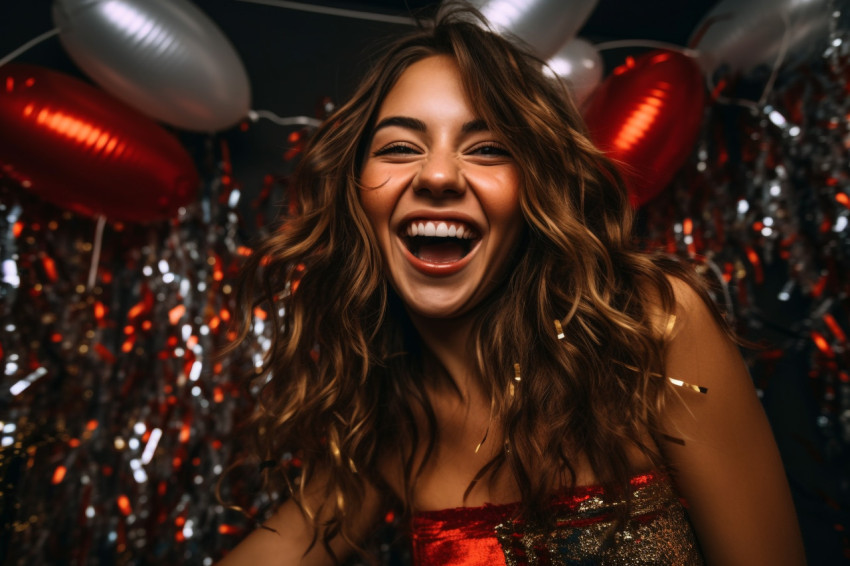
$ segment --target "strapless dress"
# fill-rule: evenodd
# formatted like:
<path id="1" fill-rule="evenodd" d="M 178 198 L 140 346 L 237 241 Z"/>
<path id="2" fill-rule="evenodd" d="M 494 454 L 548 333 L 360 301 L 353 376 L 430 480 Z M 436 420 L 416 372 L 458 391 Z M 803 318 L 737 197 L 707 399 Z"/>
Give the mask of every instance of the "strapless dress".
<path id="1" fill-rule="evenodd" d="M 651 565 L 656 566 L 702 566 L 704 561 L 684 506 L 667 474 L 656 471 L 637 476 L 631 479 L 632 505 L 627 523 L 609 539 L 609 534 L 615 522 L 614 511 L 623 501 L 606 501 L 600 486 L 577 487 L 570 496 L 553 497 L 555 528 L 549 533 L 517 519 L 518 504 L 490 505 L 414 513 L 411 534 L 413 564 L 420 566 L 520 566 L 528 565 L 599 566 Z"/>

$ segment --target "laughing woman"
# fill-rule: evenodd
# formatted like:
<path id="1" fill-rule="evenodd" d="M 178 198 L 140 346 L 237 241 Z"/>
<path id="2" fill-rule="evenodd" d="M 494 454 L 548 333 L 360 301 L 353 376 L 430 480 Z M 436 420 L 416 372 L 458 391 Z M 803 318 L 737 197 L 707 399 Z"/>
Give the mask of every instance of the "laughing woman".
<path id="1" fill-rule="evenodd" d="M 415 564 L 618 564 L 800 565 L 805 559 L 791 498 L 775 443 L 742 359 L 704 290 L 689 271 L 671 260 L 639 254 L 632 241 L 632 213 L 626 191 L 610 162 L 588 140 L 581 120 L 563 85 L 543 75 L 539 62 L 509 42 L 468 22 L 470 13 L 456 11 L 391 45 L 352 98 L 318 130 L 295 175 L 301 210 L 263 244 L 249 263 L 241 297 L 247 314 L 257 301 L 280 313 L 254 420 L 260 459 L 271 464 L 286 498 L 270 519 L 229 554 L 221 564 L 332 564 L 358 549 L 388 502 L 403 506 Z M 298 481 L 286 482 L 284 452 L 295 453 L 304 464 Z"/>

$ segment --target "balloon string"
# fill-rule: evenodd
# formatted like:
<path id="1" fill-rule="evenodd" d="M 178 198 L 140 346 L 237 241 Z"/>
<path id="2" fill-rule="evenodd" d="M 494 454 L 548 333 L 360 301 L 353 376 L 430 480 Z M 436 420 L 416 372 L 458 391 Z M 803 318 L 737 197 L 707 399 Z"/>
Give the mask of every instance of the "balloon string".
<path id="1" fill-rule="evenodd" d="M 739 106 L 750 110 L 755 115 L 761 111 L 761 107 L 758 102 L 752 101 L 753 100 L 725 96 L 717 94 L 714 99 L 717 103 L 729 106 Z M 709 90 L 713 92 L 716 85 L 709 79 L 707 79 Z"/>
<path id="2" fill-rule="evenodd" d="M 104 227 L 106 222 L 106 217 L 102 215 L 98 216 L 94 241 L 90 269 L 88 277 L 88 290 L 91 291 L 94 287 L 96 279 L 97 269 L 99 262 L 99 258 L 101 251 Z"/>
<path id="3" fill-rule="evenodd" d="M 719 94 L 715 96 L 716 102 L 723 104 L 740 106 L 749 109 L 754 115 L 760 113 L 764 107 L 770 94 L 771 94 L 781 66 L 786 56 L 790 41 L 791 25 L 789 21 L 787 13 L 782 12 L 781 16 L 785 25 L 782 41 L 768 79 L 758 101 L 753 101 L 746 99 L 727 97 Z M 714 92 L 717 86 L 709 75 L 706 79 L 710 91 Z"/>
<path id="4" fill-rule="evenodd" d="M 56 35 L 60 32 L 59 28 L 55 28 L 34 38 L 0 59 L 0 67 L 1 67 L 14 59 L 31 48 Z"/>
<path id="5" fill-rule="evenodd" d="M 247 117 L 253 122 L 257 122 L 259 119 L 263 118 L 282 126 L 287 126 L 302 125 L 317 128 L 323 123 L 318 119 L 304 116 L 284 117 L 278 116 L 271 111 L 263 110 L 250 110 Z"/>
<path id="6" fill-rule="evenodd" d="M 791 28 L 791 24 L 789 20 L 788 13 L 783 10 L 780 12 L 785 28 L 779 51 L 771 71 L 771 74 L 766 84 L 758 103 L 761 108 L 766 102 L 768 97 L 773 90 L 773 86 L 777 78 L 779 69 L 784 61 L 790 41 Z"/>
<path id="7" fill-rule="evenodd" d="M 281 0 L 239 0 L 237 1 L 273 6 L 288 9 L 337 16 L 375 21 L 408 25 L 416 25 L 416 19 L 408 17 L 374 13 L 323 6 L 318 6 L 304 3 Z"/>
<path id="8" fill-rule="evenodd" d="M 649 40 L 617 40 L 613 41 L 605 42 L 594 45 L 597 51 L 601 51 L 621 48 L 642 47 L 662 49 L 678 52 L 689 57 L 696 58 L 701 52 L 674 44 L 659 41 Z"/>

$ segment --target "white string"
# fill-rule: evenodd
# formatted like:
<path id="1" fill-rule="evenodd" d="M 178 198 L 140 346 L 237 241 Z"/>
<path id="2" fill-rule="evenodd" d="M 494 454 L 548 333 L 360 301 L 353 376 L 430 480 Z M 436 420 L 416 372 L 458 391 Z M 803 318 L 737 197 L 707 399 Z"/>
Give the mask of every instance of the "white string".
<path id="1" fill-rule="evenodd" d="M 724 96 L 718 94 L 715 99 L 718 103 L 730 105 L 735 105 L 747 108 L 755 115 L 762 112 L 769 96 L 773 92 L 773 87 L 778 76 L 779 70 L 785 59 L 789 47 L 792 28 L 788 13 L 783 10 L 780 14 L 785 25 L 782 41 L 767 82 L 758 101 L 752 101 L 747 99 L 733 98 Z M 711 77 L 707 75 L 706 80 L 710 91 L 714 92 L 716 86 Z"/>
<path id="2" fill-rule="evenodd" d="M 14 59 L 31 48 L 59 33 L 59 28 L 55 28 L 34 38 L 0 59 L 0 67 L 1 67 Z"/>
<path id="3" fill-rule="evenodd" d="M 322 14 L 336 16 L 407 25 L 416 25 L 416 20 L 410 17 L 390 15 L 353 10 L 313 5 L 299 2 L 295 2 L 284 0 L 236 0 L 238 1 L 266 5 L 288 9 Z"/>
<path id="4" fill-rule="evenodd" d="M 714 100 L 719 104 L 723 104 L 729 106 L 738 106 L 744 108 L 749 109 L 754 116 L 760 113 L 762 109 L 758 102 L 747 99 L 733 97 L 717 94 Z M 711 79 L 707 77 L 708 88 L 712 92 L 714 92 L 716 86 Z"/>
<path id="5" fill-rule="evenodd" d="M 782 10 L 781 15 L 785 28 L 781 44 L 769 78 L 766 84 L 758 103 L 760 107 L 764 106 L 768 97 L 771 93 L 778 74 L 779 69 L 785 59 L 790 41 L 790 37 L 792 30 L 791 22 L 789 20 L 789 14 Z"/>
<path id="6" fill-rule="evenodd" d="M 87 288 L 90 292 L 94 287 L 96 280 L 97 268 L 99 264 L 99 258 L 101 251 L 104 227 L 106 222 L 106 217 L 103 215 L 99 215 L 97 219 L 96 231 L 94 241 L 90 269 L 89 271 Z"/>
<path id="7" fill-rule="evenodd" d="M 302 125 L 317 128 L 322 124 L 321 120 L 305 116 L 280 117 L 268 110 L 249 110 L 248 117 L 252 122 L 256 122 L 261 118 L 266 119 L 282 126 Z"/>

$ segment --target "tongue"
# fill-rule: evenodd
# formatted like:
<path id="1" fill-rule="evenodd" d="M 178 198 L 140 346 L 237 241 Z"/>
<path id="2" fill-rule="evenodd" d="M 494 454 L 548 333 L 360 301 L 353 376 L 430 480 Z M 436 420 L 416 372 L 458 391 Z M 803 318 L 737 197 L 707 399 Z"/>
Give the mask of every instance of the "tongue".
<path id="1" fill-rule="evenodd" d="M 433 263 L 450 263 L 458 261 L 464 257 L 464 249 L 462 245 L 456 242 L 450 242 L 427 244 L 423 244 L 419 246 L 417 257 L 422 260 Z"/>

